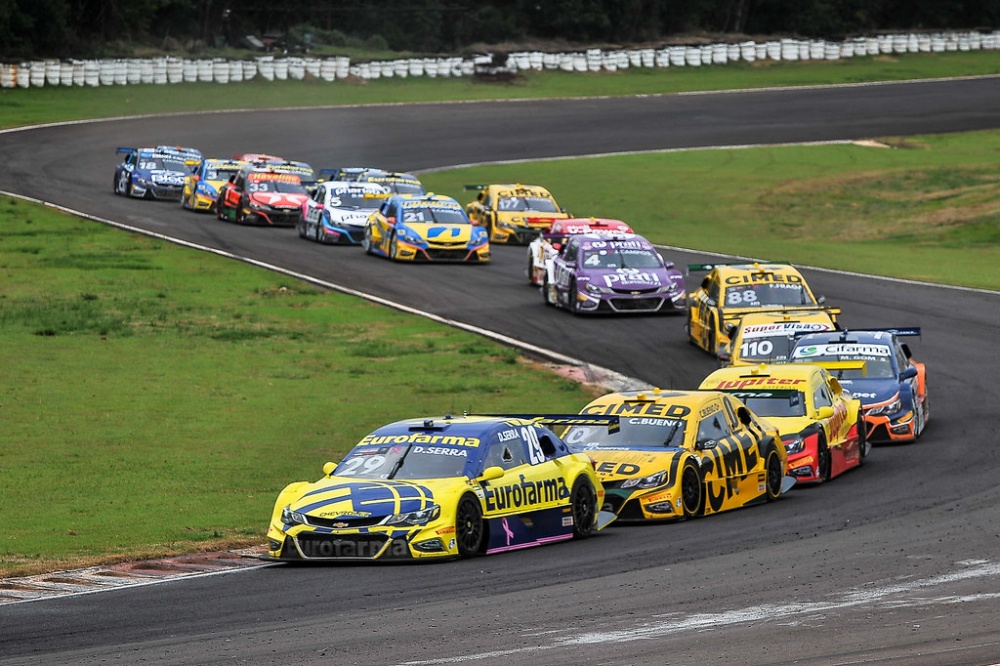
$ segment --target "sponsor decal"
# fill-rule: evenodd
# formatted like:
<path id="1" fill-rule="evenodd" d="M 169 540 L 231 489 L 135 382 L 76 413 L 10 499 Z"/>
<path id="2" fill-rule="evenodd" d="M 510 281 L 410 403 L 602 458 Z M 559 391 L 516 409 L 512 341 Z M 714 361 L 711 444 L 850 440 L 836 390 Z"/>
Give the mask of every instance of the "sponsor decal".
<path id="1" fill-rule="evenodd" d="M 883 357 L 892 356 L 890 347 L 882 345 L 836 344 L 824 344 L 799 347 L 793 350 L 793 358 L 806 358 L 818 356 L 846 356 L 854 358 L 875 357 Z"/>
<path id="2" fill-rule="evenodd" d="M 799 285 L 802 283 L 802 277 L 795 275 L 787 275 L 767 272 L 769 273 L 752 273 L 730 276 L 725 278 L 724 282 L 728 285 L 735 285 L 765 283 L 785 283 Z"/>
<path id="3" fill-rule="evenodd" d="M 333 511 L 326 511 L 315 514 L 320 517 L 330 517 L 353 518 L 365 518 L 373 515 L 369 512 L 360 512 L 350 511 L 337 510 Z"/>
<path id="4" fill-rule="evenodd" d="M 426 447 L 418 445 L 414 445 L 410 451 L 412 453 L 418 454 L 418 453 L 450 456 L 467 457 L 468 455 L 467 450 L 463 448 L 431 447 Z"/>
<path id="5" fill-rule="evenodd" d="M 570 527 L 574 525 L 574 521 L 572 516 L 562 516 L 562 527 Z"/>
<path id="6" fill-rule="evenodd" d="M 357 539 L 335 537 L 327 539 L 320 539 L 312 538 L 299 540 L 298 545 L 304 557 L 309 558 L 361 558 L 372 559 L 381 551 L 385 544 L 384 540 L 380 539 L 361 538 Z M 385 555 L 391 557 L 405 557 L 409 555 L 409 550 L 404 540 L 393 540 Z"/>
<path id="7" fill-rule="evenodd" d="M 800 379 L 769 377 L 742 377 L 735 380 L 719 380 L 712 389 L 729 391 L 747 388 L 767 388 L 786 389 L 807 383 L 807 379 Z"/>
<path id="8" fill-rule="evenodd" d="M 519 482 L 495 486 L 486 481 L 482 484 L 484 489 L 486 506 L 488 511 L 503 511 L 511 509 L 553 503 L 569 497 L 569 491 L 564 478 L 555 478 L 536 481 L 528 481 L 522 473 Z"/>
<path id="9" fill-rule="evenodd" d="M 517 439 L 518 435 L 517 431 L 514 429 L 503 431 L 498 434 L 498 442 L 504 442 L 509 441 L 515 439 Z"/>
<path id="10" fill-rule="evenodd" d="M 481 443 L 478 438 L 470 437 L 415 432 L 406 434 L 388 435 L 368 435 L 359 442 L 358 446 L 366 445 L 381 446 L 388 445 L 423 444 L 453 446 L 478 447 Z"/>
<path id="11" fill-rule="evenodd" d="M 636 269 L 620 268 L 614 273 L 605 274 L 603 278 L 606 286 L 611 287 L 623 284 L 634 284 L 654 286 L 661 286 L 660 276 L 656 273 Z"/>
<path id="12" fill-rule="evenodd" d="M 639 465 L 628 463 L 618 463 L 611 461 L 606 461 L 597 465 L 596 470 L 599 474 L 606 475 L 619 475 L 632 476 L 638 474 L 641 468 Z"/>
<path id="13" fill-rule="evenodd" d="M 631 418 L 626 421 L 631 425 L 669 427 L 682 425 L 684 421 L 676 419 L 660 418 Z"/>
<path id="14" fill-rule="evenodd" d="M 251 172 L 248 176 L 248 181 L 252 183 L 265 182 L 278 182 L 299 183 L 300 179 L 297 175 L 293 174 L 265 172 Z"/>
<path id="15" fill-rule="evenodd" d="M 682 418 L 691 414 L 691 409 L 685 405 L 667 404 L 652 402 L 625 402 L 623 403 L 612 403 L 604 405 L 592 405 L 585 408 L 582 414 L 601 415 L 616 415 L 620 416 L 633 415 L 644 415 Z"/>
<path id="16" fill-rule="evenodd" d="M 812 323 L 796 322 L 785 322 L 778 323 L 755 325 L 744 327 L 742 333 L 744 339 L 748 339 L 772 337 L 787 337 L 799 332 L 815 332 L 832 330 L 832 326 L 828 324 L 819 322 Z"/>

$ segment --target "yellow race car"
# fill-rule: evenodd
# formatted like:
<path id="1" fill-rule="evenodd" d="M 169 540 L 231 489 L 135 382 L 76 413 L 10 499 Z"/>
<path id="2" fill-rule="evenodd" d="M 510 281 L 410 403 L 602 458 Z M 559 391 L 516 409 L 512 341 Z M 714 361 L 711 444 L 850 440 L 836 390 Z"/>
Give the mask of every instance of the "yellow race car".
<path id="1" fill-rule="evenodd" d="M 572 451 L 554 432 L 542 425 L 581 421 L 578 416 L 562 422 L 559 418 L 502 416 L 448 416 L 412 419 L 386 425 L 365 436 L 338 464 L 326 462 L 323 478 L 315 482 L 293 482 L 280 492 L 272 513 L 267 535 L 269 559 L 288 561 L 411 560 L 468 557 L 587 537 L 614 520 L 614 515 L 600 510 L 605 501 L 605 491 L 589 457 Z M 603 427 L 610 430 L 617 420 L 603 419 Z"/>
<path id="2" fill-rule="evenodd" d="M 191 173 L 186 176 L 181 197 L 182 208 L 202 212 L 213 212 L 221 187 L 238 174 L 246 162 L 236 159 L 225 159 L 207 158 L 201 160 Z"/>
<path id="3" fill-rule="evenodd" d="M 861 402 L 843 389 L 839 381 L 821 366 L 803 363 L 790 363 L 754 366 L 721 368 L 710 374 L 700 385 L 701 389 L 723 391 L 734 395 L 756 414 L 766 419 L 780 430 L 783 444 L 788 455 L 788 473 L 799 482 L 820 483 L 863 464 L 869 449 Z"/>
<path id="4" fill-rule="evenodd" d="M 476 199 L 466 205 L 466 211 L 472 220 L 486 229 L 491 242 L 526 244 L 548 229 L 554 220 L 568 219 L 569 215 L 557 202 L 546 188 L 535 185 L 513 184 L 467 185 L 465 189 L 478 189 L 479 193 Z"/>
<path id="5" fill-rule="evenodd" d="M 621 427 L 616 431 L 591 424 L 571 425 L 562 435 L 569 447 L 592 457 L 607 494 L 603 509 L 615 512 L 622 521 L 671 520 L 696 517 L 775 500 L 795 484 L 786 474 L 787 456 L 776 427 L 759 418 L 734 396 L 715 391 L 665 391 L 651 389 L 605 395 L 589 403 L 581 412 L 581 416 L 618 416 Z"/>
<path id="6" fill-rule="evenodd" d="M 688 273 L 707 272 L 698 289 L 689 295 L 687 333 L 691 343 L 714 355 L 718 354 L 721 347 L 729 342 L 729 327 L 737 323 L 745 314 L 767 310 L 825 310 L 835 322 L 839 309 L 824 307 L 825 298 L 815 296 L 800 272 L 788 263 L 740 263 L 736 264 L 694 264 L 688 266 Z"/>
<path id="7" fill-rule="evenodd" d="M 832 308 L 828 310 L 788 310 L 752 312 L 743 315 L 738 322 L 727 327 L 727 341 L 720 345 L 718 356 L 722 365 L 741 366 L 789 362 L 791 350 L 798 336 L 809 333 L 835 330 L 837 326 L 833 319 L 840 311 Z"/>
<path id="8" fill-rule="evenodd" d="M 447 261 L 452 262 L 485 263 L 490 261 L 489 239 L 485 229 L 471 222 L 460 203 L 449 196 L 429 194 L 404 194 L 391 196 L 382 203 L 379 209 L 370 215 L 366 224 L 362 244 L 368 254 L 386 257 L 398 261 L 430 262 Z"/>

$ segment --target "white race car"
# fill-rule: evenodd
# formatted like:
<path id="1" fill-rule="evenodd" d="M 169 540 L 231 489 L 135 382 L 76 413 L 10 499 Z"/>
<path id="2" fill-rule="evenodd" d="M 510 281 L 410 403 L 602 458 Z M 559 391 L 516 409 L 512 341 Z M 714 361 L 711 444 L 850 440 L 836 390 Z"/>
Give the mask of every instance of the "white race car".
<path id="1" fill-rule="evenodd" d="M 390 194 L 389 188 L 375 183 L 328 181 L 319 183 L 311 198 L 305 201 L 302 206 L 302 214 L 297 226 L 300 237 L 323 243 L 338 244 L 360 245 L 364 237 L 366 224 L 370 215 L 378 209 L 382 203 Z"/>

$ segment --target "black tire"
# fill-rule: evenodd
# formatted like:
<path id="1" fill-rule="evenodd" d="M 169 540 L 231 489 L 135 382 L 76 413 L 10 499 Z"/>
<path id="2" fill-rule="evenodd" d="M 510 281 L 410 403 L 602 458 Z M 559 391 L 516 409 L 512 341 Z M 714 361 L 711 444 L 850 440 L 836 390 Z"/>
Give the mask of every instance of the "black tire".
<path id="1" fill-rule="evenodd" d="M 529 250 L 528 257 L 528 262 L 527 277 L 529 285 L 535 286 L 533 280 L 534 258 Z"/>
<path id="2" fill-rule="evenodd" d="M 765 457 L 766 489 L 766 498 L 768 502 L 774 501 L 780 497 L 784 474 L 781 457 L 773 445 L 768 447 Z"/>
<path id="3" fill-rule="evenodd" d="M 390 239 L 389 252 L 389 259 L 393 261 L 397 261 L 397 256 L 398 248 L 397 241 L 397 237 L 394 233 Z"/>
<path id="4" fill-rule="evenodd" d="M 689 345 L 690 344 L 697 347 L 699 344 L 695 338 L 692 332 L 693 328 L 693 312 L 691 307 L 689 305 L 688 309 L 686 330 L 687 332 Z"/>
<path id="5" fill-rule="evenodd" d="M 858 432 L 859 460 L 859 466 L 863 466 L 866 461 L 867 454 L 869 446 L 867 440 L 867 424 L 861 414 L 859 414 L 856 427 Z"/>
<path id="6" fill-rule="evenodd" d="M 704 486 L 700 470 L 694 462 L 689 460 L 685 462 L 681 472 L 680 485 L 683 514 L 684 518 L 691 518 L 698 517 L 704 514 Z"/>
<path id="7" fill-rule="evenodd" d="M 708 330 L 708 336 L 706 346 L 706 351 L 717 356 L 718 352 L 718 347 L 716 337 L 716 319 L 713 315 L 710 322 L 710 326 Z"/>
<path id="8" fill-rule="evenodd" d="M 223 212 L 223 208 L 220 195 L 216 200 L 213 206 L 216 218 L 219 221 L 226 221 Z"/>
<path id="9" fill-rule="evenodd" d="M 592 483 L 587 479 L 580 476 L 574 483 L 571 493 L 571 506 L 573 521 L 573 538 L 578 539 L 584 539 L 590 536 L 595 531 L 595 521 L 599 508 L 597 504 L 597 495 Z"/>
<path id="10" fill-rule="evenodd" d="M 464 495 L 459 501 L 456 511 L 456 540 L 459 556 L 464 558 L 477 556 L 484 552 L 486 544 L 486 531 L 479 502 L 473 495 Z"/>
<path id="11" fill-rule="evenodd" d="M 322 231 L 322 220 L 318 220 L 316 225 L 314 237 L 316 242 L 321 243 L 325 243 L 325 236 Z"/>
<path id="12" fill-rule="evenodd" d="M 819 482 L 824 482 L 830 480 L 832 468 L 831 454 L 825 437 L 821 435 L 818 446 L 817 475 Z"/>
<path id="13" fill-rule="evenodd" d="M 553 288 L 549 285 L 547 272 L 543 279 L 542 293 L 543 299 L 544 304 L 549 307 L 554 307 L 555 305 L 554 299 L 550 299 L 550 292 Z"/>
<path id="14" fill-rule="evenodd" d="M 575 277 L 570 283 L 567 295 L 567 308 L 575 315 L 580 314 L 580 306 L 579 304 L 577 283 Z"/>

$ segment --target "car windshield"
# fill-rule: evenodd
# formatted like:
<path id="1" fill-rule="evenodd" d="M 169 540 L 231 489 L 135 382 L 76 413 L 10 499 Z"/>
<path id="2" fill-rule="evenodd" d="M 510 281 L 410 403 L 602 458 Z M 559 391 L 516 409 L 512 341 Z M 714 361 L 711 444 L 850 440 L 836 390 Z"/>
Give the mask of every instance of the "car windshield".
<path id="1" fill-rule="evenodd" d="M 857 351 L 850 350 L 839 344 L 836 349 L 841 350 L 836 353 L 809 353 L 817 347 L 802 346 L 793 351 L 794 361 L 821 364 L 835 362 L 864 362 L 864 368 L 841 368 L 831 367 L 827 370 L 837 379 L 893 378 L 895 374 L 892 364 L 891 350 L 888 346 L 874 345 L 857 345 Z"/>
<path id="2" fill-rule="evenodd" d="M 740 396 L 751 412 L 762 417 L 791 417 L 804 416 L 806 412 L 805 398 L 803 392 L 793 391 L 782 391 L 771 394 L 761 393 Z"/>
<path id="3" fill-rule="evenodd" d="M 455 477 L 463 475 L 468 456 L 468 450 L 464 447 L 430 446 L 410 444 L 379 447 L 375 446 L 360 446 L 351 451 L 337 466 L 333 474 L 337 476 L 372 479 L 404 479 L 408 480 Z"/>
<path id="4" fill-rule="evenodd" d="M 727 288 L 725 295 L 725 307 L 799 306 L 816 304 L 809 293 L 801 284 L 775 283 L 763 283 L 765 284 L 744 285 Z"/>
<path id="5" fill-rule="evenodd" d="M 287 180 L 272 180 L 250 181 L 247 188 L 249 192 L 254 193 L 268 193 L 266 192 L 307 194 L 306 190 L 299 181 Z"/>
<path id="6" fill-rule="evenodd" d="M 404 208 L 402 212 L 404 222 L 415 222 L 447 224 L 468 224 L 470 223 L 464 212 L 460 207 L 414 206 Z"/>
<path id="7" fill-rule="evenodd" d="M 645 249 L 621 248 L 586 249 L 582 254 L 581 265 L 586 268 L 657 268 L 662 266 L 660 259 L 655 252 Z"/>
<path id="8" fill-rule="evenodd" d="M 554 213 L 559 212 L 558 208 L 553 200 L 544 197 L 526 196 L 521 197 L 500 197 L 497 202 L 497 206 L 498 210 L 512 212 L 526 211 L 550 213 Z"/>
<path id="9" fill-rule="evenodd" d="M 139 168 L 153 171 L 160 170 L 190 173 L 191 169 L 182 158 L 146 158 L 140 161 Z"/>
<path id="10" fill-rule="evenodd" d="M 238 169 L 229 170 L 225 169 L 207 169 L 204 176 L 205 180 L 214 181 L 228 181 L 230 178 L 238 173 Z"/>
<path id="11" fill-rule="evenodd" d="M 681 447 L 685 439 L 686 421 L 680 419 L 645 417 L 621 418 L 619 430 L 612 432 L 605 426 L 571 426 L 563 435 L 563 440 L 570 446 L 576 449 L 593 448 L 674 447 Z"/>
<path id="12" fill-rule="evenodd" d="M 363 208 L 367 208 L 374 209 L 379 207 L 385 196 L 360 189 L 346 189 L 334 190 L 329 193 L 328 204 L 331 208 L 350 208 L 354 209 Z"/>
<path id="13" fill-rule="evenodd" d="M 743 338 L 739 350 L 739 356 L 741 360 L 760 362 L 766 362 L 777 361 L 782 362 L 787 361 L 796 338 L 789 335 L 751 338 Z"/>

